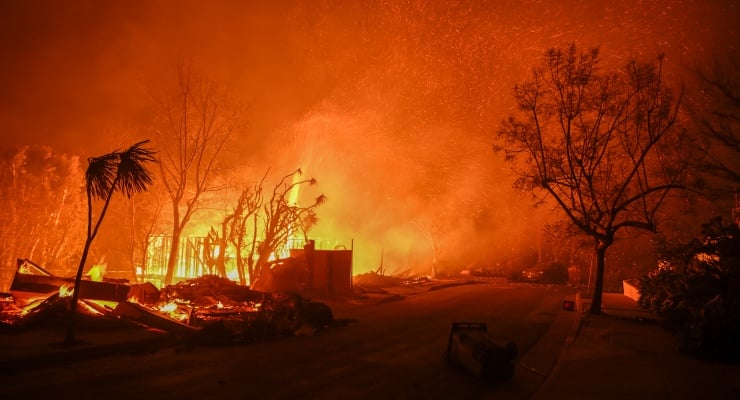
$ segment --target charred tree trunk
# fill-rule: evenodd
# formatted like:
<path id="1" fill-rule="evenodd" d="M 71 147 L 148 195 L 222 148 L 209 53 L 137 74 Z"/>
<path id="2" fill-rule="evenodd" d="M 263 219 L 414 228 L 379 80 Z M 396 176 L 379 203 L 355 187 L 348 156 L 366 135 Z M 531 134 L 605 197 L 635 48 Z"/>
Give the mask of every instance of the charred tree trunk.
<path id="1" fill-rule="evenodd" d="M 257 247 L 257 229 L 258 215 L 255 213 L 253 216 L 253 229 L 251 242 L 250 249 L 247 260 L 250 284 L 257 278 L 257 271 L 255 267 L 254 254 Z"/>
<path id="2" fill-rule="evenodd" d="M 242 250 L 244 245 L 244 237 L 240 236 L 234 243 L 236 250 L 236 260 L 237 270 L 241 286 L 242 285 L 247 285 L 247 281 L 248 265 L 246 265 L 245 259 L 242 254 Z"/>
<path id="3" fill-rule="evenodd" d="M 243 260 L 239 251 L 237 251 L 236 254 L 236 264 L 239 282 L 242 285 L 246 285 L 246 278 L 244 269 L 243 264 Z"/>
<path id="4" fill-rule="evenodd" d="M 217 243 L 219 247 L 219 252 L 216 259 L 216 274 L 223 277 L 227 276 L 225 264 L 225 256 L 226 242 L 220 238 Z"/>
<path id="5" fill-rule="evenodd" d="M 92 243 L 92 239 L 89 234 L 86 241 L 74 282 L 74 289 L 72 295 L 68 317 L 67 326 L 67 331 L 64 343 L 67 345 L 71 345 L 75 344 L 75 338 L 74 334 L 75 328 L 77 309 L 77 305 L 80 294 L 80 285 L 84 267 L 85 265 L 87 256 Z"/>
<path id="6" fill-rule="evenodd" d="M 594 288 L 591 306 L 588 313 L 596 315 L 601 314 L 602 304 L 602 295 L 605 267 L 605 254 L 612 241 L 607 241 L 597 240 L 597 243 L 595 247 L 596 259 L 596 275 L 594 284 Z"/>
<path id="7" fill-rule="evenodd" d="M 136 210 L 133 203 L 133 199 L 127 199 L 126 210 L 128 218 L 127 222 L 129 225 L 129 247 L 128 251 L 129 263 L 131 267 L 135 283 L 139 283 L 139 274 L 137 273 L 136 262 L 137 245 L 136 234 Z"/>
<path id="8" fill-rule="evenodd" d="M 167 268 L 164 283 L 165 286 L 170 286 L 173 282 L 174 272 L 178 259 L 180 240 L 181 232 L 176 229 L 173 232 L 171 245 L 170 246 L 170 251 L 168 259 Z"/>
<path id="9" fill-rule="evenodd" d="M 228 224 L 233 216 L 231 216 L 224 221 L 221 226 L 221 233 L 218 237 L 216 242 L 218 246 L 219 251 L 216 260 L 216 271 L 219 276 L 226 277 L 225 256 L 227 245 L 227 228 Z"/>

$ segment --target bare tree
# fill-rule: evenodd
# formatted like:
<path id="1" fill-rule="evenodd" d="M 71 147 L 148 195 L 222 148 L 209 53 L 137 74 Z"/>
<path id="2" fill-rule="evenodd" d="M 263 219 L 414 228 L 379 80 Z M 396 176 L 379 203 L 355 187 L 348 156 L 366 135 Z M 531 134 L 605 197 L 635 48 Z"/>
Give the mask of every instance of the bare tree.
<path id="1" fill-rule="evenodd" d="M 129 197 L 135 193 L 145 191 L 153 182 L 151 174 L 147 168 L 147 163 L 156 162 L 155 152 L 144 147 L 149 142 L 146 140 L 135 144 L 125 151 L 117 151 L 97 157 L 88 159 L 88 167 L 86 171 L 86 190 L 88 206 L 87 219 L 87 236 L 76 275 L 72 296 L 66 340 L 65 344 L 74 344 L 74 327 L 81 280 L 89 250 L 98 232 L 110 204 L 113 194 L 118 191 Z M 93 199 L 102 199 L 104 203 L 97 220 L 93 221 Z"/>
<path id="2" fill-rule="evenodd" d="M 264 197 L 263 192 L 264 182 L 267 176 L 267 171 L 260 182 L 243 189 L 232 213 L 226 216 L 223 223 L 228 226 L 224 231 L 224 236 L 227 240 L 229 244 L 233 246 L 235 250 L 236 264 L 239 280 L 241 284 L 245 285 L 248 277 L 251 282 L 256 276 L 255 267 L 253 262 L 257 248 L 256 243 L 259 213 L 262 206 Z"/>
<path id="3" fill-rule="evenodd" d="M 596 273 L 593 296 L 590 312 L 596 314 L 601 312 L 606 250 L 613 244 L 617 232 L 623 229 L 634 228 L 652 231 L 656 230 L 658 212 L 672 189 L 684 187 L 682 183 L 687 165 L 682 152 L 682 131 L 677 123 L 679 99 L 664 84 L 662 77 L 663 58 L 659 57 L 656 63 L 629 62 L 621 71 L 602 73 L 598 70 L 599 51 L 595 48 L 580 53 L 572 43 L 566 50 L 552 49 L 547 51 L 541 63 L 533 69 L 531 79 L 514 88 L 518 112 L 502 122 L 498 135 L 501 140 L 494 148 L 511 161 L 518 178 L 514 184 L 553 199 L 576 227 L 595 241 Z"/>
<path id="4" fill-rule="evenodd" d="M 262 230 L 263 236 L 257 248 L 257 259 L 254 263 L 258 270 L 276 250 L 286 245 L 290 236 L 299 233 L 307 240 L 307 232 L 318 221 L 315 209 L 325 202 L 326 198 L 323 194 L 319 196 L 309 206 L 301 206 L 288 200 L 292 190 L 298 190 L 301 185 L 314 185 L 318 182 L 313 178 L 302 180 L 298 178 L 303 172 L 299 169 L 292 173 L 285 176 L 276 184 L 270 197 L 262 206 Z"/>
<path id="5" fill-rule="evenodd" d="M 723 63 L 717 61 L 710 70 L 696 69 L 695 74 L 699 81 L 699 88 L 690 98 L 689 102 L 692 120 L 697 124 L 701 136 L 704 140 L 700 141 L 700 149 L 704 156 L 699 166 L 701 170 L 707 173 L 712 177 L 719 178 L 721 185 L 725 186 L 725 192 L 721 195 L 726 195 L 726 186 L 731 186 L 730 190 L 737 190 L 740 185 L 740 61 L 732 58 Z"/>
<path id="6" fill-rule="evenodd" d="M 127 252 L 132 272 L 137 282 L 139 281 L 139 273 L 137 266 L 144 268 L 147 264 L 147 257 L 148 247 L 151 235 L 160 227 L 162 210 L 166 201 L 164 195 L 162 186 L 158 185 L 144 195 L 133 198 L 128 199 L 125 211 L 126 225 L 128 225 L 129 237 Z"/>
<path id="7" fill-rule="evenodd" d="M 194 75 L 189 67 L 179 66 L 178 71 L 178 83 L 177 92 L 170 98 L 160 102 L 163 113 L 162 125 L 156 128 L 155 132 L 161 152 L 161 160 L 160 165 L 162 181 L 171 201 L 172 221 L 172 240 L 164 283 L 168 285 L 172 283 L 174 271 L 178 261 L 180 239 L 183 231 L 201 204 L 204 193 L 219 190 L 213 183 L 213 179 L 219 170 L 219 162 L 223 154 L 224 148 L 240 122 L 240 111 L 230 103 L 227 95 L 212 82 L 206 81 Z"/>
<path id="8" fill-rule="evenodd" d="M 207 249 L 204 253 L 205 263 L 220 276 L 226 276 L 226 252 L 230 248 L 235 249 L 236 267 L 239 283 L 243 285 L 247 284 L 246 268 L 248 267 L 246 260 L 254 257 L 254 248 L 247 249 L 247 237 L 253 237 L 257 234 L 247 235 L 246 230 L 253 216 L 259 213 L 262 201 L 261 183 L 253 188 L 249 187 L 243 189 L 237 202 L 233 209 L 225 214 L 218 227 L 211 227 L 206 238 Z M 214 245 L 217 251 L 212 251 Z"/>

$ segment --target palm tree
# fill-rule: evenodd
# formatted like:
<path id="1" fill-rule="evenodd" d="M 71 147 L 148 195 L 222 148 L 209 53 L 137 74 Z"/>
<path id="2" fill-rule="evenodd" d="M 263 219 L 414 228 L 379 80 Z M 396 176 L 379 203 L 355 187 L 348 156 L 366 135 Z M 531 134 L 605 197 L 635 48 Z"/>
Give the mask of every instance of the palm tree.
<path id="1" fill-rule="evenodd" d="M 156 163 L 155 151 L 144 147 L 150 140 L 145 140 L 135 144 L 125 151 L 115 151 L 105 155 L 88 159 L 88 167 L 86 171 L 86 189 L 88 204 L 88 222 L 87 237 L 76 275 L 72 298 L 65 344 L 74 344 L 74 329 L 81 279 L 84 268 L 91 244 L 96 236 L 114 193 L 119 191 L 130 198 L 132 194 L 145 191 L 153 182 L 151 173 L 145 165 L 150 162 Z M 93 199 L 105 200 L 97 221 L 93 226 Z"/>

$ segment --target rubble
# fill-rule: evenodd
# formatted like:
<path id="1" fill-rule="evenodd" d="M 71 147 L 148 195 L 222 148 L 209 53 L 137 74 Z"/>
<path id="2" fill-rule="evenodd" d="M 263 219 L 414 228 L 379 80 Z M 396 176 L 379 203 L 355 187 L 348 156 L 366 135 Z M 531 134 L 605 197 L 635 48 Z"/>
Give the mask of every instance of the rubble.
<path id="1" fill-rule="evenodd" d="M 15 291 L 20 292 L 42 293 L 43 294 L 59 291 L 60 287 L 73 287 L 75 282 L 74 278 L 66 278 L 55 276 L 28 260 L 18 259 L 18 267 L 10 287 L 11 292 Z M 113 282 L 82 280 L 80 284 L 80 297 L 87 299 L 115 301 L 122 301 L 128 298 L 130 287 L 125 284 L 121 284 L 117 282 Z"/>
<path id="2" fill-rule="evenodd" d="M 78 310 L 81 315 L 107 318 L 128 326 L 134 324 L 163 331 L 194 343 L 224 344 L 250 342 L 276 336 L 311 335 L 333 323 L 332 310 L 324 303 L 314 302 L 294 292 L 260 292 L 218 276 L 207 275 L 165 287 L 160 291 L 150 283 L 130 284 L 119 281 L 107 282 L 82 281 Z M 0 327 L 11 330 L 29 327 L 53 314 L 55 322 L 62 322 L 57 317 L 67 315 L 70 305 L 68 298 L 74 280 L 55 276 L 27 260 L 18 260 L 18 267 L 11 286 L 11 292 L 0 295 Z M 29 300 L 20 302 L 19 297 Z"/>
<path id="3" fill-rule="evenodd" d="M 405 296 L 427 290 L 433 290 L 435 285 L 459 284 L 458 281 L 441 280 L 433 279 L 428 276 L 422 275 L 413 275 L 409 273 L 404 273 L 392 275 L 386 275 L 371 271 L 371 272 L 360 274 L 353 277 L 353 294 L 357 297 L 371 298 L 375 297 L 380 302 L 384 302 L 393 301 L 401 299 Z"/>

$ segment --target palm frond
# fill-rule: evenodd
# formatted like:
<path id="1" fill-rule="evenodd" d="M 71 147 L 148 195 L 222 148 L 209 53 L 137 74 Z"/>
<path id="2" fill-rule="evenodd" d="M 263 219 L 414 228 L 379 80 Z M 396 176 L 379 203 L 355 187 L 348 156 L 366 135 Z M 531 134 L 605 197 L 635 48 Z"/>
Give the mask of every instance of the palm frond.
<path id="1" fill-rule="evenodd" d="M 118 156 L 115 152 L 101 156 L 88 159 L 88 167 L 86 171 L 86 181 L 88 193 L 95 198 L 105 198 L 110 191 L 117 173 Z"/>
<path id="2" fill-rule="evenodd" d="M 153 183 L 152 173 L 147 167 L 146 163 L 156 163 L 155 151 L 144 147 L 149 141 L 146 140 L 135 144 L 125 151 L 119 153 L 119 159 L 118 170 L 119 178 L 117 188 L 119 190 L 128 197 L 135 193 L 145 191 L 149 185 Z"/>
<path id="3" fill-rule="evenodd" d="M 145 191 L 147 187 L 153 183 L 152 175 L 146 165 L 151 162 L 156 163 L 155 151 L 144 147 L 150 140 L 145 140 L 135 144 L 125 151 L 116 151 L 97 157 L 89 159 L 86 174 L 87 189 L 93 198 L 105 199 L 113 190 L 119 190 L 129 198 L 134 193 Z"/>

